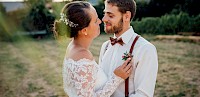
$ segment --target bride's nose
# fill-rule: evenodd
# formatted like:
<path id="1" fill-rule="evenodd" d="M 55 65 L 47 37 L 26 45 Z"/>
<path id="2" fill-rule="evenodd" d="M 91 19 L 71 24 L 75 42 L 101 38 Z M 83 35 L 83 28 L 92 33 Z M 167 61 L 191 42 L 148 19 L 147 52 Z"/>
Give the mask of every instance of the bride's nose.
<path id="1" fill-rule="evenodd" d="M 101 24 L 102 22 L 98 17 L 98 23 Z"/>

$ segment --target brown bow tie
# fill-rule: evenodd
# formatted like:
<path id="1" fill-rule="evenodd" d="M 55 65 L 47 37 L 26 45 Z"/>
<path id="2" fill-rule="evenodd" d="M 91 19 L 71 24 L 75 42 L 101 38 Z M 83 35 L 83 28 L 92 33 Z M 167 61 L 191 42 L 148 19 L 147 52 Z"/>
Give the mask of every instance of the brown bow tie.
<path id="1" fill-rule="evenodd" d="M 117 43 L 119 43 L 121 45 L 125 44 L 124 43 L 121 37 L 120 39 L 110 37 L 111 44 L 114 45 Z"/>

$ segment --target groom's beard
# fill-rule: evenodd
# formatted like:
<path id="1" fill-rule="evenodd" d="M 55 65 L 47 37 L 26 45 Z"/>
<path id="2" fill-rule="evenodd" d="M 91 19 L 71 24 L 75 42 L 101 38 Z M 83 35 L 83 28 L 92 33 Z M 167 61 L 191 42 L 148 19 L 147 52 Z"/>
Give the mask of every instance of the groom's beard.
<path id="1" fill-rule="evenodd" d="M 107 27 L 104 28 L 106 33 L 111 34 L 109 33 L 113 33 L 117 34 L 123 30 L 123 18 L 121 18 L 117 25 L 115 25 L 109 29 L 105 28 Z M 109 24 L 108 22 L 107 24 Z M 111 23 L 110 25 L 112 25 Z M 105 24 L 104 23 L 104 25 L 105 25 Z"/>

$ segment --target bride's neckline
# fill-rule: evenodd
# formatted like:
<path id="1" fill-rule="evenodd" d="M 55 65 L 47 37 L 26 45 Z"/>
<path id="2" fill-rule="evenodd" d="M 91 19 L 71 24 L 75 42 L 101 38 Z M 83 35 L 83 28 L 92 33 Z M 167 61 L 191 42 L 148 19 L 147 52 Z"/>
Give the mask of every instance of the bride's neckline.
<path id="1" fill-rule="evenodd" d="M 83 58 L 76 60 L 75 60 L 71 58 L 65 58 L 66 61 L 72 61 L 77 63 L 82 62 L 95 62 L 95 59 L 94 59 L 90 60 L 92 59 Z"/>

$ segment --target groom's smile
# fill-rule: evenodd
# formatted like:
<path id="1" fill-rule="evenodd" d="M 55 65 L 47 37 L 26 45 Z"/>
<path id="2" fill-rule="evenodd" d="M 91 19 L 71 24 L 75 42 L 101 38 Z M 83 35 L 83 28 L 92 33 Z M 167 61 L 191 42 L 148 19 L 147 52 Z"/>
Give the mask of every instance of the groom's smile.
<path id="1" fill-rule="evenodd" d="M 108 27 L 110 27 L 113 25 L 110 23 L 104 23 L 104 28 L 105 26 L 107 30 Z"/>

